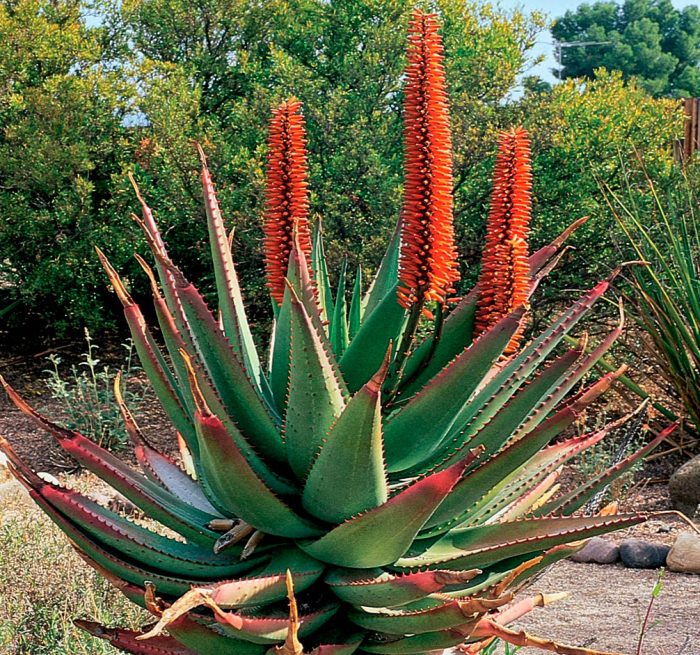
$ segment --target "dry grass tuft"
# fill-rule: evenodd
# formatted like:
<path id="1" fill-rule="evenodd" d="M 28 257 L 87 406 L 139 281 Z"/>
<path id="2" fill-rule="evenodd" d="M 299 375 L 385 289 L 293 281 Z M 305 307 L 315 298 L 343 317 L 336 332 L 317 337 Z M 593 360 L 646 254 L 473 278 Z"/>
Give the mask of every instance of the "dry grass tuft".
<path id="1" fill-rule="evenodd" d="M 24 490 L 16 483 L 0 478 L 0 655 L 111 655 L 119 652 L 109 645 L 82 632 L 73 625 L 73 618 L 89 618 L 108 625 L 137 626 L 147 621 L 146 614 L 130 603 L 74 554 L 66 538 L 31 502 Z"/>

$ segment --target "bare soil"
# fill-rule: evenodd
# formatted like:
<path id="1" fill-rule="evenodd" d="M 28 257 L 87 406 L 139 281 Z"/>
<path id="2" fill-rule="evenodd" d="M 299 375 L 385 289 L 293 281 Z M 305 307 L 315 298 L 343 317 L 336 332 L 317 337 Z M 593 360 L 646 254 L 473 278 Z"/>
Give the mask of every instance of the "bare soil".
<path id="1" fill-rule="evenodd" d="M 620 565 L 580 564 L 564 560 L 553 567 L 529 589 L 527 593 L 571 591 L 570 597 L 529 614 L 518 622 L 517 628 L 538 636 L 550 638 L 562 643 L 636 655 L 640 629 L 651 598 L 651 593 L 657 579 L 658 571 L 628 569 Z M 664 573 L 662 593 L 654 602 L 641 653 L 645 655 L 700 655 L 700 577 L 669 572 Z M 533 655 L 542 651 L 528 648 L 519 651 L 519 655 Z"/>

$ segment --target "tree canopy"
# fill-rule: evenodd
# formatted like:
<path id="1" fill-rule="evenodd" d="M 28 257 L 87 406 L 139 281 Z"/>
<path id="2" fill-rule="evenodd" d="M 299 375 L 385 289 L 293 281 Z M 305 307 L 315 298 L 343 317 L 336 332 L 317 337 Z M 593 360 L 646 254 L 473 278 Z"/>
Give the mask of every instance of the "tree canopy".
<path id="1" fill-rule="evenodd" d="M 622 3 L 607 1 L 580 5 L 576 11 L 569 11 L 555 21 L 552 30 L 553 37 L 562 43 L 583 42 L 601 42 L 601 45 L 562 48 L 562 78 L 593 77 L 596 68 L 621 71 L 625 79 L 636 77 L 644 89 L 655 96 L 694 97 L 700 95 L 700 11 L 694 4 L 681 9 L 675 9 L 671 0 L 626 0 Z"/>
<path id="2" fill-rule="evenodd" d="M 93 250 L 94 244 L 106 251 L 137 297 L 150 291 L 130 252 L 146 249 L 128 215 L 138 207 L 126 173 L 132 172 L 157 216 L 172 254 L 206 294 L 212 280 L 196 155 L 190 140 L 199 140 L 207 153 L 227 227 L 235 228 L 235 258 L 254 322 L 269 320 L 269 301 L 260 272 L 267 123 L 273 106 L 293 94 L 301 100 L 308 130 L 312 219 L 323 221 L 331 270 L 338 270 L 342 258 L 371 275 L 384 249 L 384 237 L 398 218 L 401 203 L 403 142 L 401 109 L 407 20 L 416 0 L 63 0 L 5 0 L 0 3 L 0 309 L 21 301 L 22 335 L 34 325 L 41 338 L 89 327 L 93 332 L 105 327 L 118 315 L 108 303 L 112 296 Z M 598 247 L 609 216 L 597 197 L 596 174 L 615 184 L 617 160 L 638 151 L 661 168 L 671 161 L 671 144 L 683 120 L 675 101 L 651 98 L 643 89 L 619 76 L 597 83 L 555 85 L 551 90 L 535 78 L 526 81 L 523 98 L 509 95 L 529 63 L 529 49 L 546 22 L 542 14 L 504 10 L 485 0 L 424 0 L 441 13 L 455 156 L 455 219 L 465 285 L 477 275 L 497 134 L 501 128 L 524 123 L 532 132 L 536 171 L 533 245 L 538 245 L 575 219 L 591 213 L 591 223 L 575 239 L 590 238 Z M 579 257 L 586 262 L 566 269 L 585 275 L 608 262 L 602 246 Z M 99 20 L 85 18 L 97 10 Z"/>

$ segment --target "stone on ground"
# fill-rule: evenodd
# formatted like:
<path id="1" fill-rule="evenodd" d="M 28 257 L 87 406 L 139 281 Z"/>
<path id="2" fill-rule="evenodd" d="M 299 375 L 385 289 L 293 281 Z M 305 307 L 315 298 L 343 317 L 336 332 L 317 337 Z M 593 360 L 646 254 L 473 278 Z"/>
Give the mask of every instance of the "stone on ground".
<path id="1" fill-rule="evenodd" d="M 669 492 L 674 508 L 682 512 L 692 519 L 696 512 L 700 503 L 700 454 L 680 467 L 671 477 L 669 483 Z"/>
<path id="2" fill-rule="evenodd" d="M 667 562 L 668 568 L 672 571 L 686 573 L 700 574 L 700 536 L 690 533 L 680 533 L 667 556 Z"/>
<path id="3" fill-rule="evenodd" d="M 617 562 L 619 558 L 619 547 L 610 541 L 600 537 L 592 537 L 585 545 L 582 549 L 572 555 L 570 559 L 576 562 L 583 563 L 611 564 Z"/>
<path id="4" fill-rule="evenodd" d="M 630 568 L 653 569 L 664 566 L 670 547 L 661 544 L 657 544 L 640 539 L 626 539 L 620 545 L 620 556 L 622 561 L 625 566 Z"/>

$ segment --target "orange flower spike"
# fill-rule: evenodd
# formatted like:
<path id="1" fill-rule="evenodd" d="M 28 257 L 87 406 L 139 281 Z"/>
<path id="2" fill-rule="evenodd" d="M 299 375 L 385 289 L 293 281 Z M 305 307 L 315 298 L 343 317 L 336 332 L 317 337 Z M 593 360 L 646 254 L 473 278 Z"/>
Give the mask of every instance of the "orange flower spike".
<path id="1" fill-rule="evenodd" d="M 267 281 L 272 297 L 278 304 L 282 303 L 290 254 L 296 229 L 300 246 L 310 266 L 311 262 L 311 240 L 308 216 L 309 212 L 308 195 L 308 170 L 304 119 L 300 112 L 301 103 L 292 97 L 273 111 L 269 132 L 264 233 L 264 249 Z"/>
<path id="2" fill-rule="evenodd" d="M 399 302 L 408 309 L 417 300 L 444 303 L 448 294 L 453 293 L 453 284 L 459 277 L 456 260 L 453 225 L 452 172 L 452 150 L 443 56 L 443 47 L 435 15 L 415 10 L 410 23 L 404 106 L 405 178 L 402 218 L 402 243 L 400 259 Z"/>
<path id="3" fill-rule="evenodd" d="M 495 165 L 491 203 L 478 287 L 477 312 L 475 322 L 475 337 L 487 330 L 516 307 L 527 302 L 531 284 L 527 242 L 531 213 L 531 193 L 532 183 L 530 143 L 527 131 L 521 128 L 501 133 L 499 140 L 499 150 Z M 510 354 L 517 349 L 520 333 L 507 345 L 506 354 Z"/>

